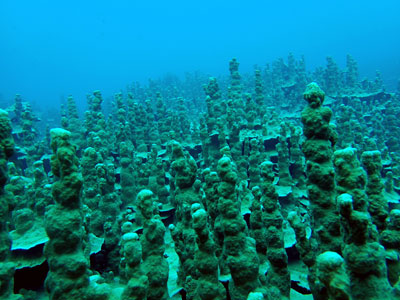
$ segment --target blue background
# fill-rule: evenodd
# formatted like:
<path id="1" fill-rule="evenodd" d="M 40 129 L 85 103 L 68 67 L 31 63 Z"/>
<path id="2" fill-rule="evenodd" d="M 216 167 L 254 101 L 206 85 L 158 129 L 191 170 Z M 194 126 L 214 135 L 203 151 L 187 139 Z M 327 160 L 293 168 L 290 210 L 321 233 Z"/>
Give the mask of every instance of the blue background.
<path id="1" fill-rule="evenodd" d="M 86 102 L 85 94 L 99 88 L 105 96 L 110 96 L 133 81 L 147 82 L 147 78 L 157 78 L 168 72 L 181 75 L 186 71 L 201 71 L 214 76 L 228 73 L 228 62 L 233 57 L 239 58 L 241 72 L 252 71 L 255 64 L 261 65 L 293 52 L 298 59 L 304 53 L 308 70 L 320 65 L 325 66 L 325 59 L 329 54 L 344 68 L 346 54 L 351 54 L 358 61 L 361 76 L 374 77 L 375 70 L 380 69 L 389 90 L 394 90 L 400 75 L 400 0 L 362 1 L 220 1 L 216 0 L 190 1 L 96 1 L 0 0 L 0 93 L 3 100 L 12 101 L 15 93 L 21 93 L 24 99 L 38 103 L 58 107 L 62 96 L 73 95 L 78 102 Z"/>

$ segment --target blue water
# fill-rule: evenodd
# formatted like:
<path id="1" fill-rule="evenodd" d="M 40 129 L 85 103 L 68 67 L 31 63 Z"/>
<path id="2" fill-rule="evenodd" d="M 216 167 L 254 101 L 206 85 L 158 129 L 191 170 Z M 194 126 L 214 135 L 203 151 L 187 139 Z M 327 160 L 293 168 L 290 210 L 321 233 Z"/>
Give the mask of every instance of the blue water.
<path id="1" fill-rule="evenodd" d="M 99 88 L 106 96 L 125 88 L 126 84 L 136 81 L 146 83 L 149 78 L 156 78 L 166 73 L 181 75 L 186 71 L 199 70 L 207 74 L 215 76 L 228 73 L 228 62 L 233 57 L 239 58 L 241 72 L 252 71 L 255 64 L 261 65 L 292 52 L 298 57 L 304 54 L 309 71 L 319 65 L 325 66 L 325 56 L 333 56 L 340 66 L 344 68 L 346 54 L 351 54 L 358 62 L 361 77 L 373 78 L 376 70 L 380 70 L 388 90 L 394 90 L 400 77 L 400 0 L 362 1 L 231 1 L 145 1 L 101 1 L 0 0 L 0 101 L 11 101 L 16 93 L 22 94 L 25 99 L 34 103 L 58 108 L 62 97 L 72 94 L 78 102 L 85 103 L 85 94 Z"/>

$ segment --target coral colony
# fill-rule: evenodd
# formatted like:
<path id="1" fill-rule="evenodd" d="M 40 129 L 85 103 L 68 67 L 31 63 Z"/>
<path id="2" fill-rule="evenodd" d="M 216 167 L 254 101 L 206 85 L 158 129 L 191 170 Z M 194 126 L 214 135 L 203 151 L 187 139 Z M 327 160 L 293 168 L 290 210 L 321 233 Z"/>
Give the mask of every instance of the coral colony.
<path id="1" fill-rule="evenodd" d="M 87 96 L 87 109 L 82 116 L 72 95 L 63 101 L 59 120 L 46 117 L 46 122 L 38 120 L 38 114 L 22 96 L 16 95 L 14 103 L 0 109 L 0 259 L 0 299 L 80 299 L 95 300 L 118 299 L 156 300 L 173 299 L 211 300 L 280 299 L 400 299 L 400 91 L 388 93 L 378 72 L 374 81 L 359 79 L 356 61 L 348 55 L 346 69 L 342 71 L 330 56 L 325 65 L 311 73 L 306 71 L 304 60 L 289 55 L 287 61 L 280 59 L 250 74 L 240 75 L 238 60 L 232 59 L 229 64 L 230 77 L 208 78 L 199 73 L 188 73 L 184 79 L 170 78 L 150 81 L 148 86 L 133 84 L 112 99 L 105 99 L 99 89 Z"/>

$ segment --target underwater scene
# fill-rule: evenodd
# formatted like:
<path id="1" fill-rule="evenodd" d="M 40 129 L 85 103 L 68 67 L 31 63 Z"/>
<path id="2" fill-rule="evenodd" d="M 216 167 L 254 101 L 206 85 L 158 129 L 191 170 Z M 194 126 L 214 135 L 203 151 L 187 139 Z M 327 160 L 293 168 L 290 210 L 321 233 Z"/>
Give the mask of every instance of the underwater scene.
<path id="1" fill-rule="evenodd" d="M 222 300 L 303 299 L 330 300 L 400 299 L 400 2 L 396 1 L 258 1 L 98 1 L 0 0 L 0 299 L 41 300 Z"/>

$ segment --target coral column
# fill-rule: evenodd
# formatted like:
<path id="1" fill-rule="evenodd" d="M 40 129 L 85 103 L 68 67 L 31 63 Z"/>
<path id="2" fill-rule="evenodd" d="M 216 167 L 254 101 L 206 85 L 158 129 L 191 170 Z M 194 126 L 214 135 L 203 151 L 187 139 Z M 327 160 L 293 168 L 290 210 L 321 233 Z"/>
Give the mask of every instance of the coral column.
<path id="1" fill-rule="evenodd" d="M 137 197 L 137 202 L 138 208 L 143 218 L 143 234 L 140 239 L 143 251 L 143 269 L 145 274 L 148 278 L 148 287 L 147 300 L 163 300 L 168 298 L 167 288 L 168 274 L 168 264 L 163 255 L 165 251 L 164 238 L 166 230 L 156 207 L 154 204 L 154 194 L 149 190 L 141 190 Z"/>
<path id="2" fill-rule="evenodd" d="M 237 198 L 235 188 L 238 180 L 238 176 L 233 164 L 229 157 L 225 156 L 218 161 L 218 172 L 221 182 L 218 188 L 218 193 L 220 197 L 218 201 L 218 207 L 219 211 L 222 216 L 222 226 L 224 234 L 224 254 L 227 258 L 227 263 L 233 280 L 230 282 L 229 291 L 232 299 L 238 299 L 236 300 L 246 299 L 250 292 L 255 292 L 260 291 L 260 283 L 258 277 L 259 261 L 255 247 L 255 240 L 247 236 L 246 224 L 240 214 L 240 204 Z"/>
<path id="3" fill-rule="evenodd" d="M 366 192 L 368 196 L 369 200 L 369 205 L 368 210 L 371 216 L 373 222 L 377 227 L 380 232 L 385 229 L 386 223 L 386 219 L 388 215 L 388 204 L 385 198 L 382 193 L 384 186 L 382 181 L 381 172 L 382 167 L 381 154 L 379 151 L 365 151 L 361 157 L 362 163 L 366 171 L 368 176 L 368 180 L 366 188 Z"/>
<path id="4" fill-rule="evenodd" d="M 304 126 L 304 133 L 306 140 L 303 144 L 303 152 L 307 161 L 307 165 L 306 170 L 308 179 L 307 186 L 311 210 L 314 221 L 314 226 L 320 247 L 320 252 L 331 251 L 341 252 L 341 241 L 339 219 L 336 209 L 335 202 L 335 176 L 332 159 L 333 155 L 333 147 L 337 139 L 337 135 L 335 131 L 329 123 L 332 116 L 332 112 L 330 108 L 322 106 L 325 94 L 315 82 L 308 84 L 303 98 L 308 102 L 308 106 L 302 111 L 301 120 Z"/>
<path id="5" fill-rule="evenodd" d="M 343 257 L 346 263 L 347 272 L 349 273 L 351 295 L 353 300 L 362 299 L 399 299 L 399 295 L 395 294 L 395 290 L 391 288 L 387 276 L 387 268 L 385 262 L 385 250 L 378 242 L 371 240 L 370 235 L 371 222 L 370 217 L 367 213 L 354 210 L 353 205 L 353 200 L 350 194 L 342 194 L 337 199 L 339 209 L 343 226 L 349 229 L 345 234 L 345 244 L 343 248 Z"/>
<path id="6" fill-rule="evenodd" d="M 176 190 L 174 195 L 177 207 L 177 211 L 176 216 L 177 222 L 176 226 L 170 226 L 171 234 L 175 244 L 175 248 L 180 260 L 180 267 L 178 272 L 179 282 L 185 288 L 187 295 L 187 299 L 193 299 L 195 295 L 196 285 L 194 281 L 198 279 L 199 274 L 195 265 L 195 247 L 196 234 L 192 227 L 192 223 L 191 206 L 196 203 L 200 205 L 201 201 L 200 194 L 193 188 L 196 178 L 197 167 L 194 159 L 189 154 L 185 153 L 183 147 L 175 140 L 170 143 L 172 154 L 172 160 L 171 169 L 175 177 Z"/>
<path id="7" fill-rule="evenodd" d="M 7 225 L 9 201 L 11 196 L 3 189 L 8 179 L 7 160 L 10 158 L 14 151 L 14 142 L 11 135 L 11 127 L 7 112 L 0 109 L 0 299 L 11 299 L 12 292 L 12 280 L 14 272 L 13 264 L 8 261 L 11 247 L 11 241 L 8 232 Z"/>
<path id="8" fill-rule="evenodd" d="M 51 158 L 51 166 L 53 174 L 60 179 L 53 184 L 52 193 L 56 204 L 51 206 L 45 214 L 45 228 L 50 240 L 46 246 L 45 252 L 49 265 L 49 273 L 46 279 L 45 285 L 51 299 L 106 299 L 97 297 L 87 288 L 89 284 L 88 267 L 88 263 L 84 255 L 82 248 L 82 239 L 84 235 L 82 224 L 80 193 L 82 185 L 82 180 L 78 170 L 78 162 L 75 152 L 75 147 L 70 143 L 71 133 L 63 129 L 52 129 L 50 133 L 51 135 L 51 146 L 54 153 Z"/>
<path id="9" fill-rule="evenodd" d="M 266 231 L 267 257 L 270 263 L 270 268 L 266 277 L 268 285 L 276 287 L 279 291 L 278 297 L 281 299 L 290 299 L 290 275 L 288 269 L 288 258 L 284 246 L 282 225 L 283 223 L 283 218 L 280 211 L 280 207 L 278 199 L 278 195 L 273 184 L 274 176 L 273 167 L 273 163 L 269 161 L 266 161 L 261 164 L 260 169 L 261 176 L 263 180 L 261 187 L 262 192 L 261 203 L 264 209 L 262 216 L 262 220 Z"/>
<path id="10" fill-rule="evenodd" d="M 200 274 L 197 284 L 196 293 L 201 300 L 221 300 L 225 298 L 226 294 L 223 285 L 218 282 L 218 261 L 215 255 L 215 245 L 208 227 L 206 210 L 202 209 L 200 203 L 196 203 L 191 206 L 193 223 L 193 227 L 197 235 L 196 242 L 195 264 Z"/>

